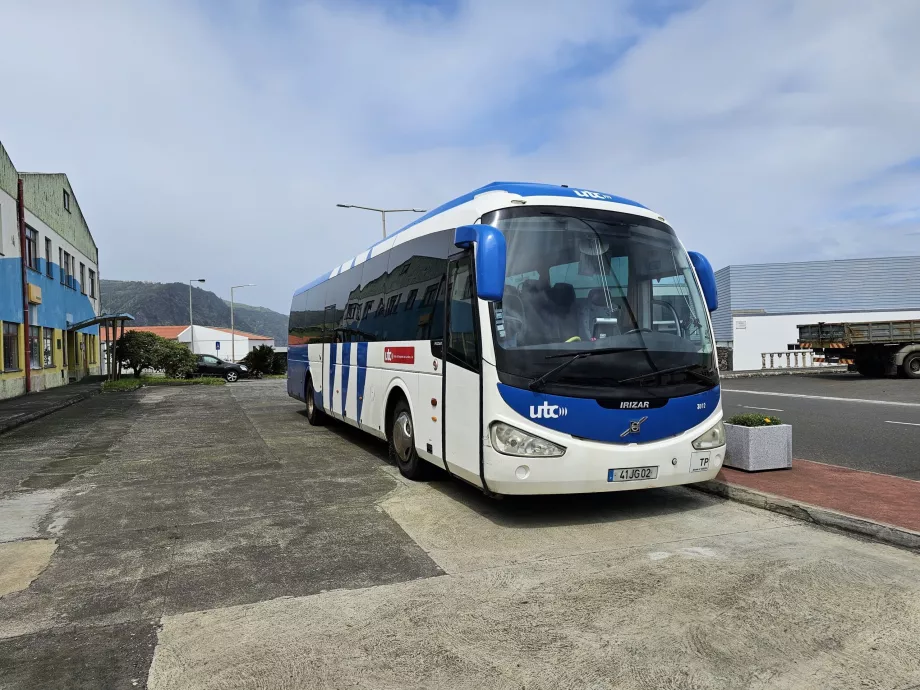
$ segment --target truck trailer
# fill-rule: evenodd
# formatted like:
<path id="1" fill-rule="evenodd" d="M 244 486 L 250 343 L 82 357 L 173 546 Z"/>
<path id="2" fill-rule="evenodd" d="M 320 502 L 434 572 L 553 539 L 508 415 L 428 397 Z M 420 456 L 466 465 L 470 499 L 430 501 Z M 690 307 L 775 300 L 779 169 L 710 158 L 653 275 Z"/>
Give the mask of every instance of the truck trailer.
<path id="1" fill-rule="evenodd" d="M 820 323 L 798 325 L 798 344 L 801 349 L 811 349 L 817 354 L 823 354 L 827 357 L 852 360 L 854 369 L 866 377 L 880 377 L 897 375 L 907 378 L 920 379 L 920 320 Z"/>

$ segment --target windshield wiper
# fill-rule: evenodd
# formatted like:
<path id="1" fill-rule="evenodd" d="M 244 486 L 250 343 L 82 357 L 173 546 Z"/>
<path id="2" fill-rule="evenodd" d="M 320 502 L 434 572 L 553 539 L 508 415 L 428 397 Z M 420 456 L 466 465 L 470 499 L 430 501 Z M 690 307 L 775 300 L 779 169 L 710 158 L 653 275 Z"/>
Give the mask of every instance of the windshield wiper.
<path id="1" fill-rule="evenodd" d="M 649 378 L 665 374 L 685 372 L 710 385 L 716 385 L 719 381 L 698 370 L 702 369 L 707 372 L 712 371 L 703 365 L 697 364 L 692 364 L 653 371 L 642 375 L 623 379 L 617 382 L 619 384 L 643 380 Z"/>
<path id="2" fill-rule="evenodd" d="M 565 368 L 577 360 L 597 355 L 639 351 L 646 351 L 647 347 L 626 347 L 624 348 L 605 348 L 579 351 L 574 353 L 570 352 L 547 356 L 546 359 L 552 359 L 570 356 L 571 358 L 532 381 L 527 388 L 535 391 L 543 388 L 546 383 Z"/>

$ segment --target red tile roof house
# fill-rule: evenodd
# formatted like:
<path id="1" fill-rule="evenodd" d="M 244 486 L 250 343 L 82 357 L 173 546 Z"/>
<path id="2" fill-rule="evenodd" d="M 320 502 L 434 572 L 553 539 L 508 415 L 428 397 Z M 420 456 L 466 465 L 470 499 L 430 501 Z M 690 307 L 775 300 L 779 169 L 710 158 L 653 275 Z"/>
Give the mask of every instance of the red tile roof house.
<path id="1" fill-rule="evenodd" d="M 263 345 L 274 347 L 274 339 L 270 337 L 236 330 L 232 336 L 229 328 L 194 325 L 194 327 L 186 326 L 126 326 L 125 331 L 147 331 L 168 339 L 188 344 L 194 353 L 213 355 L 227 361 L 238 361 L 254 348 Z"/>

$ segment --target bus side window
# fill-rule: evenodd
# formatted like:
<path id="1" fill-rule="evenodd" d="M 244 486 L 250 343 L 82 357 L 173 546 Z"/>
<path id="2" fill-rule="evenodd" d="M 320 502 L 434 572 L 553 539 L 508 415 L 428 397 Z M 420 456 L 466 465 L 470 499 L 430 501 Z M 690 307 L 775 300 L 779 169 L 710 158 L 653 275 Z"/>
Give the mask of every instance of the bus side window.
<path id="1" fill-rule="evenodd" d="M 480 368 L 474 314 L 471 257 L 465 256 L 449 265 L 450 277 L 448 291 L 448 297 L 450 301 L 448 332 L 448 361 L 478 372 Z"/>

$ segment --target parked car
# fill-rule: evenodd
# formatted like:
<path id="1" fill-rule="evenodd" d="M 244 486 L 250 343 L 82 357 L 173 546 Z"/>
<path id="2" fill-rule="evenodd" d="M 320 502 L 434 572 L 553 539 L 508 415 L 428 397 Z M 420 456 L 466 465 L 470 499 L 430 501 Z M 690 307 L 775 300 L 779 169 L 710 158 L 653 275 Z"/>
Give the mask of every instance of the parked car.
<path id="1" fill-rule="evenodd" d="M 197 355 L 198 363 L 197 368 L 193 375 L 202 376 L 218 376 L 223 378 L 230 382 L 234 382 L 241 378 L 249 378 L 249 370 L 246 365 L 228 362 L 211 355 Z"/>

